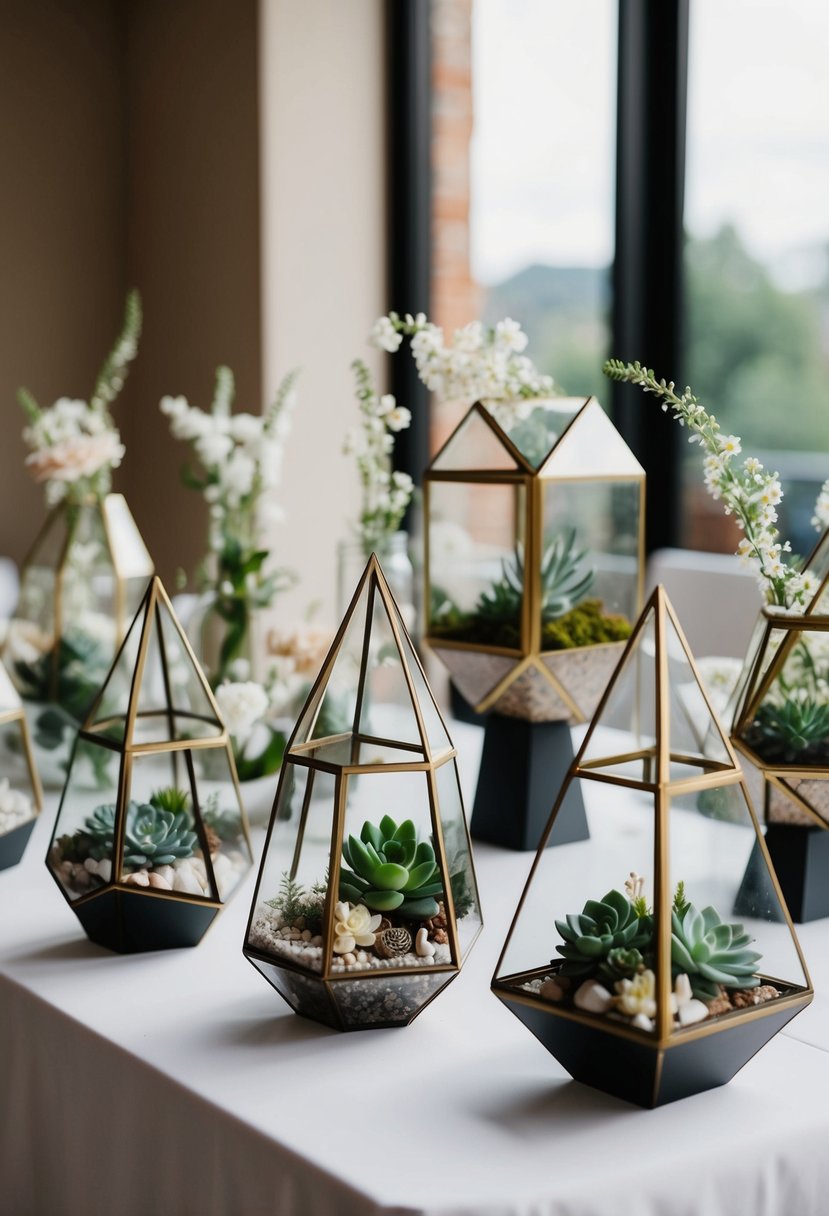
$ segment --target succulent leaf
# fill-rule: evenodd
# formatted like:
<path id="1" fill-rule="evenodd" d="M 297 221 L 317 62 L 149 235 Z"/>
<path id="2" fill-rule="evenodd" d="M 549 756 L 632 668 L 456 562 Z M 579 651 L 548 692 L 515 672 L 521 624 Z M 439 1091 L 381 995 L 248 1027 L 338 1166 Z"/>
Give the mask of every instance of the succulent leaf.
<path id="1" fill-rule="evenodd" d="M 384 911 L 400 910 L 401 915 L 425 919 L 438 913 L 436 898 L 443 895 L 443 886 L 432 845 L 427 841 L 417 842 L 417 830 L 412 820 L 405 820 L 399 825 L 387 814 L 378 825 L 363 823 L 359 839 L 351 834 L 343 844 L 343 857 L 349 868 L 340 872 L 339 899 L 355 902 L 355 897 L 373 910 Z"/>
<path id="2" fill-rule="evenodd" d="M 671 951 L 674 974 L 687 973 L 694 997 L 704 1000 L 716 997 L 719 986 L 745 989 L 757 986 L 761 980 L 754 970 L 762 955 L 746 948 L 751 941 L 742 924 L 728 924 L 722 921 L 715 909 L 709 906 L 701 911 L 689 903 L 680 915 L 675 909 L 672 913 L 672 938 Z"/>

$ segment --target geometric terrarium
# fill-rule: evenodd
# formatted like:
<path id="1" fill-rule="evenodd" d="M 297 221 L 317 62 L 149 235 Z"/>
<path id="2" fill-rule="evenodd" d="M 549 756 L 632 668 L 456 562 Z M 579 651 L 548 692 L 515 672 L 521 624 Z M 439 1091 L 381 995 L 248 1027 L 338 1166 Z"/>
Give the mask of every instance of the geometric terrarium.
<path id="1" fill-rule="evenodd" d="M 563 397 L 475 403 L 435 457 L 423 480 L 426 527 L 426 642 L 449 671 L 459 692 L 476 712 L 491 711 L 473 819 L 473 834 L 515 847 L 536 847 L 538 832 L 573 754 L 566 726 L 590 719 L 622 652 L 642 603 L 645 472 L 595 398 Z M 498 833 L 504 802 L 521 803 L 521 785 L 540 790 L 540 806 L 527 808 L 528 818 L 541 821 L 513 843 Z M 556 773 L 551 757 L 557 748 L 563 754 Z M 532 724 L 540 729 L 521 731 L 516 722 Z M 489 806 L 485 790 L 495 791 Z"/>
<path id="2" fill-rule="evenodd" d="M 141 601 L 154 566 L 122 494 L 109 494 L 79 504 L 64 502 L 49 515 L 22 567 L 19 601 L 7 635 L 4 657 L 10 675 L 29 708 L 38 765 L 45 786 L 62 788 L 70 746 L 76 730 L 109 669 Z"/>
<path id="3" fill-rule="evenodd" d="M 829 581 L 829 533 L 824 534 L 804 568 L 815 576 L 817 589 L 803 613 L 776 613 L 772 605 L 762 610 L 733 703 L 732 740 L 743 757 L 749 786 L 768 826 L 766 840 L 794 918 L 801 921 L 829 915 L 829 723 L 829 603 L 826 598 Z"/>
<path id="4" fill-rule="evenodd" d="M 595 398 L 535 399 L 474 405 L 434 459 L 425 477 L 427 532 L 427 640 L 471 706 L 534 721 L 586 721 L 592 714 L 628 637 L 641 602 L 644 472 Z"/>
<path id="5" fill-rule="evenodd" d="M 4 666 L 0 662 L 0 870 L 11 867 L 20 861 L 41 808 L 41 787 L 34 763 L 29 732 L 20 697 L 13 686 Z"/>
<path id="6" fill-rule="evenodd" d="M 90 939 L 121 953 L 195 945 L 253 864 L 229 738 L 219 716 L 213 695 L 177 620 L 159 578 L 153 577 L 109 674 L 77 734 L 46 864 Z"/>
<path id="7" fill-rule="evenodd" d="M 591 840 L 548 851 L 542 842 L 493 978 L 493 991 L 577 1080 L 644 1106 L 656 1106 L 725 1083 L 813 997 L 805 964 L 731 745 L 707 699 L 688 646 L 662 588 L 657 588 L 646 606 L 579 751 L 552 814 L 547 834 L 570 785 L 579 785 L 589 818 Z M 739 891 L 747 861 L 753 856 L 764 877 L 749 892 Z"/>
<path id="8" fill-rule="evenodd" d="M 375 555 L 371 557 L 286 750 L 244 945 L 244 954 L 296 1012 L 338 1030 L 407 1025 L 457 974 L 482 925 L 454 749 L 409 636 Z"/>

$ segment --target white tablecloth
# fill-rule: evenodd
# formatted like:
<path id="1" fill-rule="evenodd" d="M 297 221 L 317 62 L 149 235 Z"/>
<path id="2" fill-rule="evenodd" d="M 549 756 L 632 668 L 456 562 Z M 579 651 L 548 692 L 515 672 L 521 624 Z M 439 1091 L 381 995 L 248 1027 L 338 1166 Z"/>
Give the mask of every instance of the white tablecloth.
<path id="1" fill-rule="evenodd" d="M 53 815 L 47 812 L 38 824 L 22 864 L 0 877 L 0 1216 L 363 1216 L 375 1212 L 480 1216 L 824 1216 L 829 1210 L 829 1030 L 819 985 L 829 972 L 826 923 L 805 926 L 801 936 L 819 990 L 814 1003 L 723 1088 L 649 1112 L 573 1083 L 550 1055 L 488 991 L 491 974 L 532 857 L 478 846 L 476 856 L 486 926 L 460 977 L 408 1028 L 341 1035 L 295 1016 L 242 956 L 241 945 L 253 884 L 253 874 L 196 949 L 121 958 L 89 943 L 43 865 Z M 457 727 L 472 790 L 478 731 Z"/>

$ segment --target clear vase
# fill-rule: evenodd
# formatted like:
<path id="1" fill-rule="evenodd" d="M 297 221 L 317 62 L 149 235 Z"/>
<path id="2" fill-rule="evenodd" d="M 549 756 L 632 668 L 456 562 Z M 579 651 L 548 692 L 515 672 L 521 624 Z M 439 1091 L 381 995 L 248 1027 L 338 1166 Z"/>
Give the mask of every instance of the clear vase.
<path id="1" fill-rule="evenodd" d="M 51 512 L 23 565 L 18 606 L 9 627 L 3 658 L 17 689 L 27 703 L 39 769 L 46 787 L 61 788 L 74 734 L 104 680 L 140 604 L 153 570 L 152 561 L 122 494 L 109 494 L 80 503 L 64 503 Z"/>
<path id="2" fill-rule="evenodd" d="M 375 551 L 408 631 L 413 637 L 417 637 L 417 618 L 414 571 L 409 552 L 409 537 L 405 531 L 398 531 L 377 544 Z M 359 540 L 348 540 L 339 542 L 337 553 L 337 616 L 344 616 L 363 573 L 370 554 Z"/>
<path id="3" fill-rule="evenodd" d="M 227 646 L 229 634 L 228 624 L 218 611 L 216 594 L 211 591 L 201 596 L 190 620 L 189 631 L 198 659 L 214 688 L 226 679 L 237 680 L 260 680 L 264 644 L 261 614 L 258 610 L 247 607 L 247 624 L 239 641 L 232 648 L 232 654 L 223 657 L 223 649 Z"/>

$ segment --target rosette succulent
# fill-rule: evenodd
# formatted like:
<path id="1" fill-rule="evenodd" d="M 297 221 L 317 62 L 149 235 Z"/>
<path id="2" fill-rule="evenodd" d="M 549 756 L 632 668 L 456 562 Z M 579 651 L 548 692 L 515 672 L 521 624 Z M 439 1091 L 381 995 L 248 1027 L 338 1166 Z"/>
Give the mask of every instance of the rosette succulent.
<path id="1" fill-rule="evenodd" d="M 581 914 L 568 915 L 564 920 L 555 920 L 556 928 L 566 944 L 555 947 L 565 960 L 560 973 L 564 976 L 576 978 L 608 972 L 608 979 L 622 963 L 641 962 L 641 954 L 651 948 L 654 928 L 653 917 L 640 906 L 635 906 L 623 893 L 613 889 L 600 900 L 587 900 Z M 640 952 L 640 958 L 636 960 L 633 952 Z"/>
<path id="2" fill-rule="evenodd" d="M 546 623 L 562 616 L 575 606 L 589 591 L 595 578 L 595 569 L 583 567 L 586 552 L 575 549 L 575 529 L 570 529 L 567 533 L 556 538 L 547 548 L 542 556 L 540 573 L 542 622 Z M 477 616 L 486 620 L 515 622 L 519 620 L 524 590 L 524 546 L 518 545 L 512 560 L 502 562 L 502 578 L 480 597 L 476 609 Z"/>
<path id="3" fill-rule="evenodd" d="M 762 956 L 748 948 L 752 941 L 742 924 L 725 924 L 711 905 L 700 911 L 691 903 L 672 911 L 672 933 L 671 952 L 674 975 L 685 973 L 689 977 L 694 997 L 703 1001 L 711 1000 L 719 995 L 719 987 L 746 989 L 757 986 L 761 980 L 755 973 L 755 966 Z"/>
<path id="4" fill-rule="evenodd" d="M 442 881 L 432 845 L 425 841 L 418 843 L 416 827 L 410 819 L 398 824 L 389 816 L 384 816 L 378 826 L 366 820 L 358 838 L 351 834 L 343 844 L 343 856 L 348 867 L 340 871 L 339 898 L 355 904 L 362 903 L 372 910 L 383 912 L 397 911 L 401 916 L 413 919 L 426 919 L 439 913 L 436 898 L 443 895 Z"/>
<path id="5" fill-rule="evenodd" d="M 128 805 L 124 841 L 124 866 L 136 869 L 141 868 L 150 869 L 192 856 L 197 844 L 197 835 L 190 827 L 190 817 L 185 810 L 177 812 L 154 805 L 131 801 Z M 107 804 L 98 807 L 85 821 L 81 834 L 88 844 L 88 856 L 96 860 L 112 857 L 113 853 L 116 812 L 115 804 Z"/>

